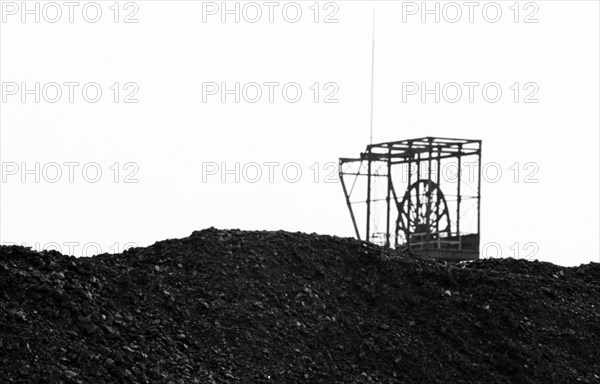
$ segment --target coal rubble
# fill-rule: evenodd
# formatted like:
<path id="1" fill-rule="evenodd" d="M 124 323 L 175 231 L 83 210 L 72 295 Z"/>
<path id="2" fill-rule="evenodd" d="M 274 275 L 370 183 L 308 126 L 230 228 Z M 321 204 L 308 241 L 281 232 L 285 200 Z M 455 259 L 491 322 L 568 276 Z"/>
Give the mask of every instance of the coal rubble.
<path id="1" fill-rule="evenodd" d="M 547 263 L 510 259 L 491 259 L 462 263 L 448 263 L 403 255 L 352 239 L 287 232 L 220 230 L 209 228 L 182 239 L 162 241 L 146 248 L 133 248 L 121 254 L 78 258 L 7 245 L 0 248 L 0 383 L 548 383 L 600 383 L 600 266 L 596 263 L 568 268 Z"/>

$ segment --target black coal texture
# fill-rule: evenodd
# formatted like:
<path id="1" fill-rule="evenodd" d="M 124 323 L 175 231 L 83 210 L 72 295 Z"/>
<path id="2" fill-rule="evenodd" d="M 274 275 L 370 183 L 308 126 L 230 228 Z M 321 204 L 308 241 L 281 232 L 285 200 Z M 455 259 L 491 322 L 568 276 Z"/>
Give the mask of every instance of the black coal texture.
<path id="1" fill-rule="evenodd" d="M 524 383 L 600 383 L 600 266 L 596 263 L 567 268 L 548 263 L 509 259 L 490 259 L 464 263 L 448 263 L 402 255 L 357 240 L 300 233 L 209 229 L 194 232 L 190 237 L 158 242 L 146 248 L 133 248 L 121 254 L 77 258 L 52 251 L 37 252 L 18 246 L 2 246 L 0 252 L 0 383 Z"/>

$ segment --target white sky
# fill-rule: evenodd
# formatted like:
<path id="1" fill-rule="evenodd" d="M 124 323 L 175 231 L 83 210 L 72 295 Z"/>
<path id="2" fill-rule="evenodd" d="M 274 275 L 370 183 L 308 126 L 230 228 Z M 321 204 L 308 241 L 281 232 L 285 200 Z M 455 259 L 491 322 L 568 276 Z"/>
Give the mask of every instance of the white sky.
<path id="1" fill-rule="evenodd" d="M 598 1 L 475 2 L 471 23 L 466 2 L 426 2 L 430 10 L 439 3 L 440 23 L 429 14 L 422 23 L 422 2 L 381 1 L 281 2 L 275 4 L 239 2 L 240 23 L 230 14 L 221 22 L 221 1 L 127 1 L 74 2 L 72 23 L 65 2 L 27 1 L 28 10 L 39 6 L 39 22 L 17 2 L 1 1 L 0 48 L 0 79 L 3 85 L 0 117 L 2 177 L 0 200 L 0 242 L 50 248 L 57 243 L 63 252 L 76 254 L 95 253 L 94 243 L 104 252 L 120 251 L 127 242 L 145 246 L 166 238 L 183 237 L 203 227 L 286 230 L 352 236 L 353 230 L 336 172 L 338 157 L 356 157 L 369 143 L 372 8 L 376 9 L 374 142 L 431 136 L 483 139 L 483 161 L 503 170 L 499 180 L 482 183 L 482 244 L 496 244 L 504 256 L 529 256 L 528 242 L 537 246 L 534 258 L 570 266 L 599 259 L 599 5 Z M 414 83 L 433 88 L 435 84 L 459 83 L 464 94 L 456 104 L 429 95 L 424 104 L 418 95 L 403 95 L 403 84 Z M 256 87 L 249 86 L 238 104 L 230 94 L 223 104 L 219 94 L 203 96 L 203 83 L 225 83 L 230 90 L 236 84 L 258 83 L 264 95 L 257 103 L 251 103 Z M 481 87 L 495 82 L 503 92 L 496 104 L 482 98 Z M 303 92 L 296 104 L 283 99 L 282 86 L 294 82 Z M 82 98 L 82 86 L 96 82 L 103 94 L 97 103 Z M 240 162 L 238 183 L 233 172 L 221 181 L 222 162 L 231 170 Z M 256 183 L 250 182 L 255 174 L 249 163 L 258 163 L 263 175 Z M 470 104 L 465 82 L 479 82 Z M 21 87 L 33 89 L 40 82 L 39 103 Z M 268 82 L 277 82 L 273 104 L 268 101 Z M 73 104 L 68 101 L 69 82 L 76 82 Z M 296 167 L 303 172 L 297 183 L 290 182 Z M 256 23 L 249 22 L 257 8 L 264 14 Z M 271 183 L 266 162 L 276 162 Z M 134 90 L 137 103 L 122 102 Z M 534 90 L 537 103 L 522 102 Z M 334 90 L 337 104 L 323 101 Z M 75 162 L 72 184 L 69 180 L 69 162 Z M 463 15 L 455 24 L 450 22 L 459 8 Z M 114 103 L 114 83 L 119 83 L 118 103 Z M 314 83 L 319 83 L 318 103 L 314 103 Z M 98 182 L 92 183 L 96 168 L 103 170 Z M 103 11 L 98 22 L 92 23 L 97 7 Z M 518 103 L 514 101 L 514 83 L 519 83 Z M 297 8 L 303 10 L 298 22 L 292 23 Z M 282 174 L 282 167 L 290 162 L 287 179 Z M 62 17 L 52 24 L 57 8 L 62 11 Z M 63 177 L 53 183 L 58 165 Z M 58 88 L 63 97 L 51 104 Z M 123 23 L 128 14 L 138 23 Z M 273 6 L 273 23 L 269 22 L 269 6 Z M 499 21 L 493 23 L 498 8 L 502 11 Z M 124 182 L 131 172 L 136 183 Z M 528 174 L 538 183 L 525 183 Z M 87 163 L 88 179 L 81 172 Z M 519 175 L 510 167 L 518 163 Z M 338 23 L 324 23 L 327 16 Z M 293 86 L 288 99 L 295 97 Z"/>

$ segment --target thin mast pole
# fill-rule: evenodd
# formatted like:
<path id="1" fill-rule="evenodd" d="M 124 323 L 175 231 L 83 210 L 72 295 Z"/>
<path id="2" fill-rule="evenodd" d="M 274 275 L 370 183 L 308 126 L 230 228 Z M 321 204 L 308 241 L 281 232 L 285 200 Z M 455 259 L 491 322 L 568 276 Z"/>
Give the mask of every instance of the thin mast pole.
<path id="1" fill-rule="evenodd" d="M 373 8 L 372 17 L 372 51 L 371 74 L 371 96 L 370 131 L 370 144 L 374 143 L 373 142 L 373 120 L 374 98 L 374 72 L 375 50 L 375 8 Z"/>

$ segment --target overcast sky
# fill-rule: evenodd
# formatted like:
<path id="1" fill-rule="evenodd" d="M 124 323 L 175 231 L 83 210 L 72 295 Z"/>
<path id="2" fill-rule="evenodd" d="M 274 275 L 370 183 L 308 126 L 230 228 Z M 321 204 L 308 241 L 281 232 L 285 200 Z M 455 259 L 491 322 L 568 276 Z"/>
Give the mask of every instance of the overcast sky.
<path id="1" fill-rule="evenodd" d="M 598 1 L 472 2 L 412 2 L 390 1 L 206 2 L 172 1 L 25 2 L 1 1 L 0 72 L 3 92 L 0 117 L 2 177 L 0 200 L 2 243 L 23 243 L 36 248 L 55 248 L 76 255 L 118 251 L 132 244 L 145 246 L 166 238 L 182 237 L 206 227 L 300 231 L 353 237 L 353 229 L 337 174 L 338 157 L 358 156 L 370 140 L 372 11 L 376 10 L 373 141 L 378 142 L 431 136 L 483 139 L 483 161 L 487 168 L 482 187 L 482 245 L 484 256 L 527 257 L 570 266 L 599 260 L 599 5 Z"/>

